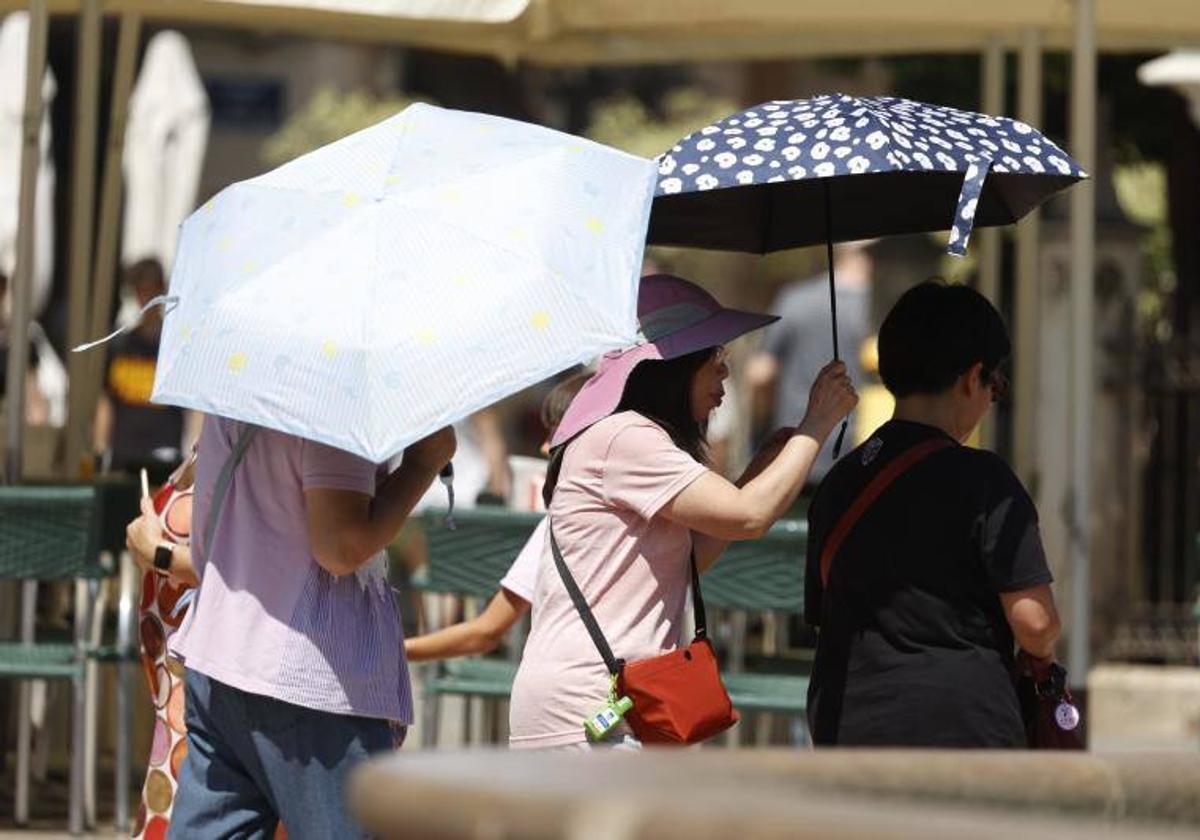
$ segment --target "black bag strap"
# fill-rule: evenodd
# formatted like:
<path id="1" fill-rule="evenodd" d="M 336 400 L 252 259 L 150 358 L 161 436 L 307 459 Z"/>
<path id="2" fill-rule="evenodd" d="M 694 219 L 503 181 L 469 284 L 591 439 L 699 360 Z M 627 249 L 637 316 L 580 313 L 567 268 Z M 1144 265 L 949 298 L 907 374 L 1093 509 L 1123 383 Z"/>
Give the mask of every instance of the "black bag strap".
<path id="1" fill-rule="evenodd" d="M 587 602 L 565 563 L 551 524 L 548 530 L 552 552 L 557 570 L 578 613 L 611 675 L 618 676 L 624 667 L 625 661 L 615 657 Z M 690 556 L 690 565 L 693 601 L 693 610 L 696 638 L 706 638 L 706 614 L 701 592 L 699 577 L 694 552 Z"/>
<path id="2" fill-rule="evenodd" d="M 904 451 L 881 469 L 844 511 L 824 543 L 819 561 L 820 584 L 827 589 L 833 560 L 847 537 L 864 514 L 894 481 L 926 457 L 942 449 L 958 445 L 948 438 L 939 437 L 919 443 Z"/>
<path id="3" fill-rule="evenodd" d="M 215 483 L 204 533 L 204 552 L 211 552 L 212 540 L 215 534 L 224 499 L 232 479 L 234 470 L 243 458 L 247 448 L 257 432 L 258 427 L 246 424 L 223 466 Z"/>

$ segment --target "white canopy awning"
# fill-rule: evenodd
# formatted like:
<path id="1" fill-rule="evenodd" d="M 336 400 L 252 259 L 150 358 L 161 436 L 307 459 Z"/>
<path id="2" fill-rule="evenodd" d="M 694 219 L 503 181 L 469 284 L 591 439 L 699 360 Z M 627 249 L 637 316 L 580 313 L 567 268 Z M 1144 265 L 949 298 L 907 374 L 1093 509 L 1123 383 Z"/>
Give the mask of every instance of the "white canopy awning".
<path id="1" fill-rule="evenodd" d="M 149 22 L 174 25 L 201 24 L 305 35 L 324 39 L 361 40 L 494 56 L 504 60 L 554 65 L 623 64 L 934 52 L 970 52 L 981 48 L 991 35 L 1032 27 L 1041 30 L 1046 49 L 1070 48 L 1072 9 L 1070 0 L 1008 0 L 1002 3 L 968 3 L 961 0 L 914 0 L 905 4 L 889 0 L 738 0 L 510 0 L 105 0 L 106 15 L 136 10 Z M 1200 44 L 1200 11 L 1195 0 L 1101 0 L 1096 6 L 1097 42 L 1100 51 L 1145 51 Z M 52 13 L 70 13 L 79 10 L 80 0 L 49 0 Z M 0 0 L 0 12 L 24 7 L 22 0 Z"/>

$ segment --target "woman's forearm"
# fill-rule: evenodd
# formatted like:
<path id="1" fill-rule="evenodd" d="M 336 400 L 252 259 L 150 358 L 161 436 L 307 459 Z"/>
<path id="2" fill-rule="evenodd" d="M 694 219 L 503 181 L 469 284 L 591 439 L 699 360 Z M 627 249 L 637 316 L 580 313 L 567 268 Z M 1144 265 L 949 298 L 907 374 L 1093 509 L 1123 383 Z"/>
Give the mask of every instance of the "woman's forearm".
<path id="1" fill-rule="evenodd" d="M 774 459 L 738 491 L 748 513 L 756 536 L 760 536 L 792 506 L 806 483 L 812 467 L 828 434 L 828 430 L 807 428 L 802 425 L 788 440 Z"/>

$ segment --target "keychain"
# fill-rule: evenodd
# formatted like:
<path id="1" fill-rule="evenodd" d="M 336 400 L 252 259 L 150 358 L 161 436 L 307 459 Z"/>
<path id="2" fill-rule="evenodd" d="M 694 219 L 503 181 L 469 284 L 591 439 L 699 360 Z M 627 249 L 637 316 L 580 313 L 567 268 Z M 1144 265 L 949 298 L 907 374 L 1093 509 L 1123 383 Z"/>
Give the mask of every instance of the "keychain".
<path id="1" fill-rule="evenodd" d="M 612 675 L 607 704 L 587 718 L 583 724 L 590 741 L 601 741 L 616 727 L 620 724 L 624 716 L 633 706 L 633 701 L 627 696 L 617 697 L 617 675 Z"/>

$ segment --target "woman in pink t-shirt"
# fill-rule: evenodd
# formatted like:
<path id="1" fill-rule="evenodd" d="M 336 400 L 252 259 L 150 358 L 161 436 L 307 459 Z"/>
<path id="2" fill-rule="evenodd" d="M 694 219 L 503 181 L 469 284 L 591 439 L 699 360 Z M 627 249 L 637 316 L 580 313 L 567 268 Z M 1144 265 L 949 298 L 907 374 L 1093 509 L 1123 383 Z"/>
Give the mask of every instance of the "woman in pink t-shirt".
<path id="1" fill-rule="evenodd" d="M 701 571 L 713 565 L 730 541 L 760 537 L 793 503 L 825 438 L 858 401 L 841 362 L 824 367 L 811 390 L 806 414 L 797 427 L 778 430 L 735 484 L 705 466 L 705 430 L 709 413 L 722 402 L 727 371 L 724 343 L 777 320 L 770 316 L 727 309 L 695 284 L 669 275 L 652 275 L 641 280 L 638 313 L 642 343 L 604 357 L 597 372 L 576 397 L 555 434 L 546 492 L 550 523 L 568 568 L 617 657 L 630 661 L 661 655 L 680 646 L 690 573 L 689 556 L 693 553 Z M 510 744 L 515 748 L 588 748 L 583 721 L 605 704 L 611 678 L 545 548 L 533 598 L 533 623 L 510 700 Z M 630 739 L 624 725 L 609 736 L 611 744 Z"/>

